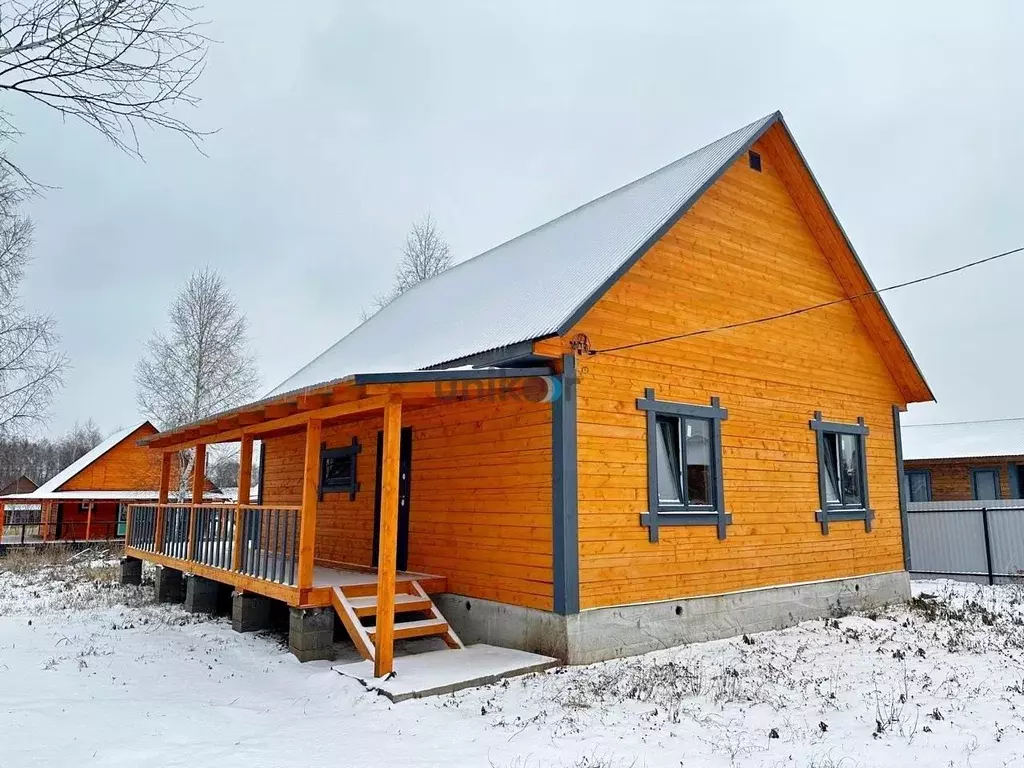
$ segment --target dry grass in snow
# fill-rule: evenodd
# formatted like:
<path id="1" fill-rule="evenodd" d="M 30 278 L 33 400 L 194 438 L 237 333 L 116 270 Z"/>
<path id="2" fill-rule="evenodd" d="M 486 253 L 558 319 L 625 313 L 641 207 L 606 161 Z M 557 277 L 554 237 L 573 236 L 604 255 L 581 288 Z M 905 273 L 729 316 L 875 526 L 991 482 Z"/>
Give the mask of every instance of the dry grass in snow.
<path id="1" fill-rule="evenodd" d="M 918 584 L 915 601 L 870 615 L 852 615 L 807 622 L 791 629 L 690 646 L 586 667 L 566 668 L 443 697 L 393 705 L 332 672 L 328 663 L 297 664 L 273 634 L 237 635 L 225 620 L 186 615 L 179 606 L 154 605 L 151 588 L 118 586 L 113 563 L 81 555 L 73 560 L 8 568 L 10 562 L 0 557 L 0 740 L 3 766 L 197 765 L 238 766 L 475 766 L 509 768 L 687 766 L 827 768 L 881 766 L 1024 766 L 1024 588 L 933 582 Z"/>

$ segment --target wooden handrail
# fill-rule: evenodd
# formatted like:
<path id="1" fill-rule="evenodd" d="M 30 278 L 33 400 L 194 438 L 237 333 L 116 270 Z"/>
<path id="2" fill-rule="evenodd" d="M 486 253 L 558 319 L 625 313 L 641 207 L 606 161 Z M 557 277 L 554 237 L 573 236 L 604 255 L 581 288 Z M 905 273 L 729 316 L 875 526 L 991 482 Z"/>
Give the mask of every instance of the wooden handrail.
<path id="1" fill-rule="evenodd" d="M 186 502 L 178 503 L 170 502 L 166 504 L 146 503 L 135 503 L 127 505 L 130 511 L 134 507 L 157 508 L 175 508 L 194 507 L 204 509 L 222 509 L 235 507 L 236 505 L 229 502 L 221 503 L 207 503 L 195 505 Z M 247 510 L 262 510 L 269 511 L 273 510 L 288 511 L 301 511 L 301 505 L 295 505 L 262 504 L 264 505 L 241 505 L 241 508 Z"/>

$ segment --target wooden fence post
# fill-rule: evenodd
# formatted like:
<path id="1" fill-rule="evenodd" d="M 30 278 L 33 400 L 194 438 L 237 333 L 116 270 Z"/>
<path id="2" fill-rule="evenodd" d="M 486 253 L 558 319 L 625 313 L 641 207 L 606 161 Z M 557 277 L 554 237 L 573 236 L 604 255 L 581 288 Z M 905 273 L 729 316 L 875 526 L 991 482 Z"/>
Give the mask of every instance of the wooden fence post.
<path id="1" fill-rule="evenodd" d="M 313 579 L 315 555 L 316 518 L 320 467 L 320 447 L 322 432 L 322 420 L 312 419 L 307 422 L 304 461 L 300 520 L 297 585 L 300 590 L 307 590 L 313 587 Z"/>
<path id="2" fill-rule="evenodd" d="M 375 677 L 382 677 L 393 672 L 395 602 L 398 523 L 400 441 L 402 422 L 402 400 L 396 396 L 384 406 L 383 454 L 381 464 L 381 492 L 377 592 L 374 668 Z"/>

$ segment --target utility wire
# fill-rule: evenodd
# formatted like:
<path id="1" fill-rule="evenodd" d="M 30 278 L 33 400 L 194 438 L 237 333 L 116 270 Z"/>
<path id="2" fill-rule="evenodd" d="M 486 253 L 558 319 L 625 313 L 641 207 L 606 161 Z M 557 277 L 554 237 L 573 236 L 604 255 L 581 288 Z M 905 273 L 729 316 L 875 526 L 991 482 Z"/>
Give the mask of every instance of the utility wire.
<path id="1" fill-rule="evenodd" d="M 906 429 L 916 427 L 951 426 L 967 425 L 972 424 L 985 424 L 1015 422 L 1024 422 L 1024 417 L 1006 417 L 1000 418 L 972 420 L 910 424 L 903 424 L 901 428 Z"/>
<path id="2" fill-rule="evenodd" d="M 816 310 L 907 287 L 949 275 L 991 262 L 1024 251 L 1024 245 L 1013 249 L 942 271 L 878 289 L 870 290 L 853 296 L 836 299 L 777 314 L 719 326 L 700 329 L 680 334 L 589 351 L 591 355 L 620 351 L 699 336 L 721 331 L 754 325 L 804 314 Z"/>

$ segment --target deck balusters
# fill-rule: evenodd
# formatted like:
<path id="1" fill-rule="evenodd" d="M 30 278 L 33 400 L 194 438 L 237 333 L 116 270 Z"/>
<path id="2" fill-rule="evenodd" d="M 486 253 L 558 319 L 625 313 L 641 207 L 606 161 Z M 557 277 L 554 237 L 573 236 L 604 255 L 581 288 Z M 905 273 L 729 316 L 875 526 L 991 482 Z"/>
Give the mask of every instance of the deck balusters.
<path id="1" fill-rule="evenodd" d="M 176 504 L 161 505 L 131 505 L 132 520 L 128 546 L 145 551 L 156 551 L 158 510 L 162 508 L 162 554 L 171 559 L 187 561 L 223 570 L 232 570 L 235 547 L 235 507 L 224 504 L 195 506 Z M 296 586 L 300 528 L 300 511 L 294 507 L 243 507 L 239 524 L 243 527 L 238 542 L 241 547 L 238 570 L 246 575 L 290 586 Z M 190 537 L 193 542 L 191 554 L 189 550 Z"/>

